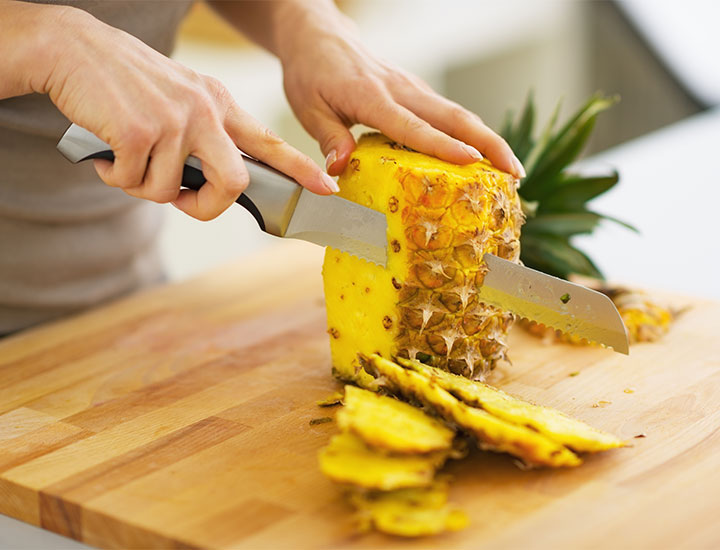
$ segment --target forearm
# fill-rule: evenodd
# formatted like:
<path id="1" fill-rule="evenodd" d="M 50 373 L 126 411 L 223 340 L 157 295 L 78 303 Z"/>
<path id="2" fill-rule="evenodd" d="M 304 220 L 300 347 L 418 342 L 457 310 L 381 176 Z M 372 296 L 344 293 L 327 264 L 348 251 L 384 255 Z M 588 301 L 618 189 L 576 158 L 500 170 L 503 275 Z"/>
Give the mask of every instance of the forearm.
<path id="1" fill-rule="evenodd" d="M 230 2 L 219 0 L 207 0 L 209 5 L 231 24 L 249 38 L 282 59 L 291 54 L 297 47 L 300 40 L 326 33 L 341 33 L 347 36 L 352 34 L 352 23 L 336 7 L 332 0 L 285 0 L 267 1 L 243 0 Z"/>
<path id="2" fill-rule="evenodd" d="M 63 6 L 43 5 L 7 0 L 0 0 L 0 76 L 0 99 L 36 92 L 43 93 L 47 92 L 47 83 L 50 77 L 56 53 L 63 50 L 57 42 L 57 29 L 68 10 L 75 9 Z"/>

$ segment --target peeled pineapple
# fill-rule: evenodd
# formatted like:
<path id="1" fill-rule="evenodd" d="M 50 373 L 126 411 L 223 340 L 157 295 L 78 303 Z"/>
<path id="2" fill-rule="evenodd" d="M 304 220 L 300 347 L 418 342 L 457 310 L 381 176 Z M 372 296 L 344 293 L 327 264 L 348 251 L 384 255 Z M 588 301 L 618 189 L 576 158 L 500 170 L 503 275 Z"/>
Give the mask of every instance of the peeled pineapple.
<path id="1" fill-rule="evenodd" d="M 348 254 L 332 249 L 327 250 L 323 267 L 324 287 L 334 373 L 341 378 L 367 387 L 373 379 L 361 370 L 357 352 L 406 357 L 432 356 L 438 365 L 451 371 L 474 377 L 492 368 L 506 353 L 505 339 L 512 315 L 478 303 L 477 292 L 486 271 L 482 258 L 487 251 L 512 261 L 518 261 L 520 227 L 524 220 L 516 190 L 517 181 L 484 161 L 461 167 L 406 149 L 380 134 L 370 134 L 361 138 L 346 170 L 339 180 L 340 196 L 387 214 L 388 228 L 388 261 L 385 269 Z"/>

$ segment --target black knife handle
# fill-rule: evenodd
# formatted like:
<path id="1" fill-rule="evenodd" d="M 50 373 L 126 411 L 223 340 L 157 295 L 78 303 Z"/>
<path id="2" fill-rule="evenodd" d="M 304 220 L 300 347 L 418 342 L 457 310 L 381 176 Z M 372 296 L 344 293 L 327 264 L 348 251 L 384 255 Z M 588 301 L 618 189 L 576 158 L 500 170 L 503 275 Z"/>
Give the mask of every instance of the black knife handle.
<path id="1" fill-rule="evenodd" d="M 188 164 L 184 164 L 181 185 L 182 187 L 198 191 L 207 181 L 202 171 Z M 261 230 L 265 231 L 266 229 L 263 217 L 256 205 L 247 195 L 242 194 L 234 201 L 249 211 L 258 224 Z M 81 160 L 100 159 L 114 161 L 114 154 L 112 150 L 104 150 L 90 154 Z"/>

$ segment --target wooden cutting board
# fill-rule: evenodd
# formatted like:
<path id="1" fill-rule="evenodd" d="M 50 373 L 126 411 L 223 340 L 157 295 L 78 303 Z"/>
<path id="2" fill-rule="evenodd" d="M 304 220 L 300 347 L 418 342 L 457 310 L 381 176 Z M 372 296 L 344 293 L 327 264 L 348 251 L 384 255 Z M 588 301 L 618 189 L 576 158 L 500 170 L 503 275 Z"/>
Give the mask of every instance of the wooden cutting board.
<path id="1" fill-rule="evenodd" d="M 518 329 L 510 337 L 513 365 L 497 370 L 490 381 L 512 393 L 560 409 L 632 441 L 631 447 L 589 458 L 580 469 L 521 471 L 508 456 L 479 452 L 446 468 L 454 476 L 452 499 L 468 512 L 472 525 L 465 531 L 428 539 L 406 541 L 377 534 L 357 535 L 339 489 L 319 473 L 315 455 L 337 429 L 333 423 L 309 425 L 311 419 L 335 414 L 313 404 L 340 386 L 331 378 L 320 276 L 321 251 L 304 243 L 284 243 L 259 256 L 181 284 L 165 286 L 0 342 L 0 512 L 101 547 L 361 548 L 487 548 L 719 547 L 720 529 L 716 517 L 720 504 L 720 341 L 717 332 L 720 303 L 674 297 L 675 305 L 692 305 L 662 342 L 633 346 L 629 358 L 603 349 L 544 344 Z"/>

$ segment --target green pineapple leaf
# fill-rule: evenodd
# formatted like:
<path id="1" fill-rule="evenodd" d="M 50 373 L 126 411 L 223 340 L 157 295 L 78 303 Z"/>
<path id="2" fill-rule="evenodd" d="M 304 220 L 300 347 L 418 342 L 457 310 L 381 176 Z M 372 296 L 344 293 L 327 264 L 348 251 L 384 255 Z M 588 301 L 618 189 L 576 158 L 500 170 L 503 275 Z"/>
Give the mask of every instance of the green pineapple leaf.
<path id="1" fill-rule="evenodd" d="M 533 234 L 525 236 L 524 242 L 521 246 L 521 259 L 524 264 L 554 276 L 566 279 L 572 274 L 582 275 L 602 279 L 602 274 L 592 261 L 582 252 L 571 245 L 567 239 L 559 235 Z"/>
<path id="2" fill-rule="evenodd" d="M 527 157 L 519 157 L 525 168 L 528 175 L 534 173 L 537 162 L 553 136 L 553 132 L 562 104 L 560 100 L 557 104 L 540 137 L 533 145 L 532 149 L 528 152 Z"/>
<path id="3" fill-rule="evenodd" d="M 580 210 L 585 208 L 585 204 L 590 200 L 606 192 L 614 186 L 619 181 L 619 175 L 616 170 L 611 175 L 590 177 L 562 174 L 558 180 L 552 193 L 543 195 L 540 199 L 538 207 L 542 212 L 560 212 Z"/>
<path id="4" fill-rule="evenodd" d="M 586 176 L 570 173 L 568 168 L 582 152 L 594 128 L 598 115 L 618 101 L 617 97 L 607 97 L 600 94 L 593 95 L 559 130 L 555 129 L 560 111 L 560 102 L 537 139 L 533 138 L 536 112 L 531 92 L 520 115 L 508 113 L 503 126 L 502 134 L 524 164 L 528 175 L 520 184 L 519 193 L 527 219 L 521 233 L 521 260 L 527 265 L 553 275 L 566 278 L 573 273 L 603 279 L 602 274 L 589 257 L 571 244 L 573 235 L 591 234 L 604 218 L 635 231 L 631 225 L 609 216 L 588 210 L 587 205 L 589 201 L 611 189 L 620 180 L 617 171 L 602 175 Z"/>
<path id="5" fill-rule="evenodd" d="M 607 109 L 617 102 L 617 98 L 605 98 L 595 94 L 572 118 L 557 134 L 550 139 L 538 157 L 532 171 L 523 182 L 521 193 L 528 199 L 533 200 L 552 189 L 552 179 L 576 159 L 583 149 L 594 127 L 598 114 Z"/>
<path id="6" fill-rule="evenodd" d="M 519 159 L 523 159 L 529 152 L 533 146 L 532 131 L 534 125 L 535 115 L 535 108 L 532 92 L 529 92 L 525 105 L 517 125 L 513 126 L 512 121 L 512 113 L 508 113 L 504 127 L 507 132 L 502 134 Z"/>
<path id="7" fill-rule="evenodd" d="M 549 214 L 528 219 L 522 229 L 523 232 L 547 234 L 548 235 L 556 235 L 569 237 L 578 234 L 589 234 L 594 230 L 603 218 L 600 214 L 589 212 L 567 213 Z"/>

